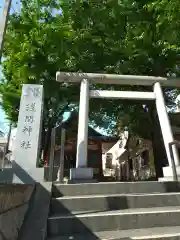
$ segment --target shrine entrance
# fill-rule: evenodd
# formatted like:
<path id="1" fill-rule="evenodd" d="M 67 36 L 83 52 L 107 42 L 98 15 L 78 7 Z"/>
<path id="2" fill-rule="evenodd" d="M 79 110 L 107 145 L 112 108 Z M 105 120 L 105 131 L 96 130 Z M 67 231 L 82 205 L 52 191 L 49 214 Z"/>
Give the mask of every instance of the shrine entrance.
<path id="1" fill-rule="evenodd" d="M 127 99 L 146 100 L 155 101 L 158 116 L 162 133 L 164 143 L 169 166 L 163 168 L 164 181 L 169 181 L 171 177 L 173 180 L 177 180 L 180 175 L 179 158 L 177 148 L 177 142 L 174 141 L 174 139 L 169 119 L 165 104 L 162 88 L 162 86 L 169 87 L 180 87 L 180 80 L 164 78 L 163 77 L 143 76 L 126 75 L 104 74 L 82 73 L 75 73 L 57 72 L 56 77 L 57 82 L 78 82 L 81 84 L 80 91 L 79 115 L 78 130 L 77 144 L 76 161 L 76 168 L 72 168 L 70 171 L 70 180 L 81 180 L 89 180 L 93 178 L 93 170 L 87 167 L 87 157 L 88 135 L 88 124 L 89 102 L 89 98 L 114 99 Z M 123 85 L 127 85 L 152 86 L 152 92 L 128 91 L 122 91 L 90 90 L 89 87 L 90 83 Z"/>

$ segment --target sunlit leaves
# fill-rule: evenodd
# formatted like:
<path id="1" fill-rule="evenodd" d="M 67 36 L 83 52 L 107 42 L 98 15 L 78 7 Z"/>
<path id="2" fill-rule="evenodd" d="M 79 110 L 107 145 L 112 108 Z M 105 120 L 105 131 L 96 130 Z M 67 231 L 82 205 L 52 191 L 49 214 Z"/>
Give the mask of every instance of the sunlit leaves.
<path id="1" fill-rule="evenodd" d="M 177 1 L 159 0 L 155 1 L 149 0 L 144 1 L 134 0 L 125 0 L 121 1 L 115 0 L 93 1 L 95 0 L 85 1 L 49 0 L 31 1 L 21 0 L 22 8 L 18 13 L 11 16 L 5 43 L 3 70 L 6 80 L 3 84 L 5 94 L 5 89 L 12 85 L 11 92 L 16 93 L 20 96 L 20 91 L 23 83 L 40 83 L 44 85 L 45 99 L 45 110 L 48 117 L 48 111 L 57 111 L 60 105 L 68 101 L 73 105 L 78 103 L 79 95 L 79 86 L 75 84 L 65 86 L 55 82 L 55 74 L 57 70 L 66 71 L 101 72 L 123 74 L 151 75 L 160 76 L 179 74 L 179 36 L 180 24 L 178 11 L 180 3 Z M 106 100 L 90 101 L 90 116 L 94 123 L 100 126 L 111 126 L 125 114 L 130 119 L 128 123 L 132 129 L 132 131 L 142 135 L 139 130 L 146 127 L 148 117 L 141 104 L 118 101 Z M 117 90 L 121 89 L 136 90 L 137 88 L 128 88 L 116 86 L 95 86 L 91 85 L 92 88 L 111 89 Z M 4 99 L 4 108 L 9 115 L 9 106 L 13 106 L 14 102 L 9 96 Z"/>

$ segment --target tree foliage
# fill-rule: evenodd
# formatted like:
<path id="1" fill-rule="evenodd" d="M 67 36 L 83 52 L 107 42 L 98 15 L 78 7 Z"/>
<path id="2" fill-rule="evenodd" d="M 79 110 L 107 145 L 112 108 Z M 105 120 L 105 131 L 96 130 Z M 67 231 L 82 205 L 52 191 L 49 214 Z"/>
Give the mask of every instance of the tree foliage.
<path id="1" fill-rule="evenodd" d="M 76 1 L 69 2 L 65 4 L 68 11 L 67 16 L 72 20 L 72 27 L 76 32 L 76 44 L 78 51 L 73 55 L 71 64 L 77 66 L 76 69 L 87 72 L 101 72 L 123 74 L 152 75 L 157 76 L 178 75 L 179 48 L 178 33 L 175 34 L 177 23 L 176 19 L 172 22 L 163 14 L 165 5 L 164 1 L 137 1 L 129 0 L 127 1 L 105 1 L 101 2 L 87 1 L 89 2 L 81 1 L 80 3 Z M 135 102 L 104 100 L 96 104 L 92 100 L 91 114 L 95 121 L 99 125 L 104 124 L 103 119 L 116 122 L 121 122 L 122 126 L 128 124 L 132 132 L 148 138 L 150 138 L 147 126 L 151 127 L 148 107 L 150 103 L 146 103 L 146 109 L 139 103 Z M 101 86 L 96 87 L 109 89 L 124 89 L 122 86 Z M 172 105 L 172 95 L 168 94 L 166 99 L 168 104 Z M 174 14 L 169 6 L 169 12 L 168 17 Z M 136 90 L 137 87 L 126 88 L 125 89 Z M 137 89 L 147 91 L 148 89 L 143 87 Z M 163 10 L 160 14 L 159 8 Z"/>
<path id="2" fill-rule="evenodd" d="M 5 80 L 2 85 L 4 108 L 10 119 L 17 122 L 17 117 L 19 106 L 19 98 L 21 93 L 22 83 L 34 83 L 43 84 L 44 88 L 44 109 L 45 119 L 52 118 L 52 114 L 56 114 L 59 108 L 67 104 L 67 98 L 70 101 L 75 100 L 74 95 L 77 91 L 73 85 L 58 84 L 55 80 L 56 72 L 59 69 L 66 69 L 66 65 L 65 61 L 68 57 L 68 40 L 70 32 L 70 26 L 63 24 L 60 16 L 53 17 L 52 10 L 56 5 L 52 0 L 50 5 L 47 1 L 40 1 L 37 6 L 37 1 L 32 1 L 27 3 L 27 1 L 21 1 L 22 5 L 20 12 L 12 15 L 9 22 L 5 45 L 4 55 L 3 70 Z M 17 97 L 18 101 L 14 101 Z"/>
<path id="3" fill-rule="evenodd" d="M 3 106 L 6 113 L 13 122 L 17 120 L 22 83 L 39 83 L 44 85 L 44 125 L 47 128 L 54 126 L 62 118 L 62 113 L 70 107 L 77 105 L 79 92 L 79 86 L 75 84 L 60 84 L 55 82 L 55 75 L 57 70 L 66 71 L 76 71 L 142 75 L 165 76 L 174 74 L 179 75 L 179 70 L 178 66 L 179 58 L 179 15 L 177 14 L 179 3 L 178 1 L 159 0 L 155 1 L 123 0 L 124 1 L 113 0 L 93 1 L 95 0 L 83 1 L 47 0 L 31 1 L 21 0 L 22 7 L 19 12 L 11 15 L 8 27 L 4 52 L 3 72 L 5 79 L 1 85 L 1 91 L 3 95 Z M 111 131 L 113 126 L 120 122 L 122 126 L 128 123 L 132 132 L 149 138 L 150 136 L 142 129 L 147 129 L 150 119 L 148 112 L 148 102 L 145 109 L 141 103 L 123 101 L 117 101 L 107 100 L 103 101 L 97 100 L 95 102 L 91 99 L 90 110 L 90 114 L 92 122 L 101 127 L 110 126 Z M 91 88 L 108 89 L 125 89 L 149 91 L 149 88 L 141 87 L 131 87 L 96 85 L 91 84 Z"/>

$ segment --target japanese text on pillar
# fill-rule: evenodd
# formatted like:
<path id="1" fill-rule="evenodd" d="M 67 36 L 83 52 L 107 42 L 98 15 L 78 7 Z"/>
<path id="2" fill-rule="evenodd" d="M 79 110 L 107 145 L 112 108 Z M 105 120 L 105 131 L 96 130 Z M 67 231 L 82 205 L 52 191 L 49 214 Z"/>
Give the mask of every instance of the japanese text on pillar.
<path id="1" fill-rule="evenodd" d="M 26 104 L 25 109 L 26 114 L 24 120 L 24 124 L 22 129 L 22 133 L 27 136 L 24 138 L 27 140 L 22 140 L 21 143 L 21 148 L 25 150 L 30 149 L 32 144 L 31 139 L 31 135 L 33 130 L 33 126 L 35 119 L 34 115 L 36 111 L 36 103 L 34 102 L 30 102 L 32 103 Z M 35 101 L 35 98 L 39 98 L 40 96 L 40 89 L 38 88 L 34 88 L 28 87 L 26 90 L 25 95 L 26 97 L 30 97 L 30 96 L 34 98 Z"/>

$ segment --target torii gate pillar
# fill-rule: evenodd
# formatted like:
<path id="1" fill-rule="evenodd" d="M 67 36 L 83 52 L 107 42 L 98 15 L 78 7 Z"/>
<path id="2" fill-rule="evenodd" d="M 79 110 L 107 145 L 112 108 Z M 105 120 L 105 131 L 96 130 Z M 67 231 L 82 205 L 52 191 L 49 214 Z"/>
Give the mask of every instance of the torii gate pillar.
<path id="1" fill-rule="evenodd" d="M 88 118 L 89 112 L 89 82 L 86 78 L 81 81 L 80 94 L 79 112 L 78 129 L 77 143 L 76 162 L 76 168 L 70 169 L 70 180 L 91 180 L 93 177 L 93 170 L 92 168 L 88 168 L 87 154 L 88 138 L 88 124 L 89 116 Z"/>

